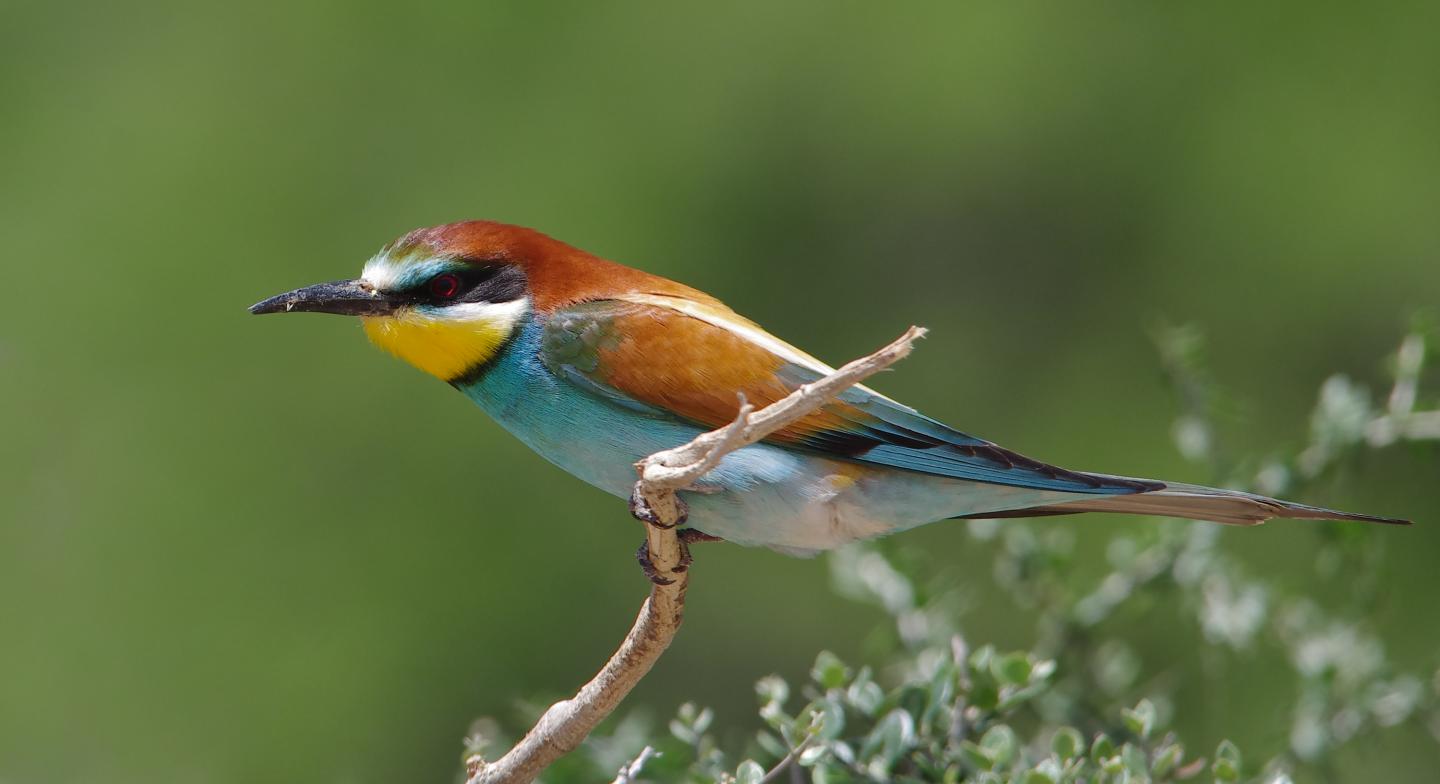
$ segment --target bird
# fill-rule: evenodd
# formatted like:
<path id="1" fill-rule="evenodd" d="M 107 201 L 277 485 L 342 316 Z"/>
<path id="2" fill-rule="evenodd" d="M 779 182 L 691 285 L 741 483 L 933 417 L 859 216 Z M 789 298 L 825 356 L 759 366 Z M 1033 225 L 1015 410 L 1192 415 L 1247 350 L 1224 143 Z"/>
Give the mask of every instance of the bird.
<path id="1" fill-rule="evenodd" d="M 736 313 L 715 297 L 680 283 L 605 259 L 526 227 L 473 219 L 411 231 L 387 245 L 365 263 L 360 278 L 312 285 L 263 300 L 249 308 L 255 314 L 314 312 L 358 317 L 370 342 L 461 392 L 538 455 L 590 485 L 630 501 L 637 461 L 732 421 L 742 398 L 761 408 L 833 369 Z M 1027 517 L 1099 512 L 1178 517 L 1248 527 L 1275 517 L 1408 524 L 1408 520 L 1339 511 L 1240 491 L 1062 468 L 1028 457 L 942 423 L 865 386 L 854 386 L 823 407 L 761 441 L 732 452 L 683 495 L 689 529 L 701 536 L 802 556 L 948 519 Z"/>

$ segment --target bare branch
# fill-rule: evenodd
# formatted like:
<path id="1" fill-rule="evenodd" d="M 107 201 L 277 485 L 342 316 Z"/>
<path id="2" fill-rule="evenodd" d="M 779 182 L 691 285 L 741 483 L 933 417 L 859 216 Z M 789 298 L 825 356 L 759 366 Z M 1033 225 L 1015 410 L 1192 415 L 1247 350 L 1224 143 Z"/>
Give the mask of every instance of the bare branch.
<path id="1" fill-rule="evenodd" d="M 659 521 L 646 526 L 646 544 L 651 565 L 666 584 L 654 584 L 629 633 L 607 663 L 573 698 L 552 705 L 524 738 L 493 764 L 477 756 L 466 760 L 470 784 L 528 784 L 556 759 L 578 747 L 598 723 L 608 716 L 650 669 L 668 647 L 682 622 L 688 571 L 684 561 L 685 549 L 676 530 L 683 512 L 675 492 L 691 486 L 730 453 L 758 441 L 820 408 L 849 388 L 908 355 L 925 329 L 912 326 L 903 336 L 873 354 L 854 361 L 812 383 L 803 385 L 785 398 L 757 411 L 741 396 L 736 418 L 724 427 L 700 435 L 686 445 L 653 454 L 637 463 L 636 491 Z"/>
<path id="2" fill-rule="evenodd" d="M 818 736 L 823 721 L 820 713 L 816 712 L 811 715 L 811 724 L 805 737 L 793 748 L 773 767 L 763 775 L 759 784 L 771 784 L 779 779 L 782 774 L 806 751 Z"/>
<path id="3" fill-rule="evenodd" d="M 622 767 L 612 784 L 630 784 L 637 780 L 644 766 L 650 759 L 658 754 L 652 746 L 646 745 L 634 760 Z"/>

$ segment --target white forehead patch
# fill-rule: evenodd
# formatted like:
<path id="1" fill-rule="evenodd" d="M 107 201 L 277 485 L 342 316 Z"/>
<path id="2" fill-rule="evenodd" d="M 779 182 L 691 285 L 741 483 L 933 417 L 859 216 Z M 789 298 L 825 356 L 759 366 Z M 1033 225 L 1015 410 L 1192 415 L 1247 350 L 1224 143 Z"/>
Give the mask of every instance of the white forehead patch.
<path id="1" fill-rule="evenodd" d="M 369 283 L 377 290 L 381 291 L 392 290 L 398 281 L 400 266 L 382 252 L 369 259 L 363 268 L 361 279 Z"/>
<path id="2" fill-rule="evenodd" d="M 463 263 L 447 258 L 430 258 L 411 256 L 393 258 L 383 251 L 373 257 L 365 264 L 361 278 L 379 291 L 397 291 L 413 287 L 444 271 L 456 271 L 463 267 Z"/>
<path id="3" fill-rule="evenodd" d="M 373 286 L 378 291 L 394 291 L 400 287 L 400 278 L 416 264 L 408 259 L 392 259 L 383 250 L 364 263 L 364 269 L 360 273 L 360 279 Z"/>

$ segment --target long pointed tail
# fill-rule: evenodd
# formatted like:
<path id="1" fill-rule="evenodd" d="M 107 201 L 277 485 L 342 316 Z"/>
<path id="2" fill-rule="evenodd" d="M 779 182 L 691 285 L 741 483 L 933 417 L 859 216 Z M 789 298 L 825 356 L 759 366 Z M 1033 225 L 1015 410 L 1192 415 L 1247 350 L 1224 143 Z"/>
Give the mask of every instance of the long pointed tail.
<path id="1" fill-rule="evenodd" d="M 1016 517 L 1094 512 L 1126 513 L 1176 517 L 1210 521 L 1231 525 L 1253 526 L 1273 518 L 1336 520 L 1349 520 L 1409 526 L 1410 520 L 1339 511 L 1296 503 L 1243 492 L 1178 483 L 1166 483 L 1162 489 L 1129 495 L 1090 497 L 1068 502 L 996 514 L 978 514 L 973 517 Z"/>

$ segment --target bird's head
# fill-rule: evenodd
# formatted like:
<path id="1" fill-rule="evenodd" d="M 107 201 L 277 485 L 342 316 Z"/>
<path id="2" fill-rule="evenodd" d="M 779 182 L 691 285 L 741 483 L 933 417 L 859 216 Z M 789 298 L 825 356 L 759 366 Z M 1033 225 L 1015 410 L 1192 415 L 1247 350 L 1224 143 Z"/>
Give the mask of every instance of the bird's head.
<path id="1" fill-rule="evenodd" d="M 674 282 L 604 260 L 531 229 L 489 221 L 466 221 L 412 231 L 386 246 L 366 263 L 359 279 L 318 284 L 272 297 L 249 308 L 252 313 L 320 312 L 360 317 L 369 340 L 424 371 L 451 383 L 463 380 L 493 357 L 533 314 L 543 315 L 568 304 L 631 292 L 675 295 L 710 301 L 709 296 Z"/>
<path id="2" fill-rule="evenodd" d="M 421 369 L 448 382 L 458 381 L 493 357 L 536 307 L 535 283 L 545 284 L 545 274 L 536 275 L 536 263 L 574 250 L 536 232 L 498 223 L 472 221 L 412 231 L 389 244 L 367 262 L 359 279 L 316 284 L 267 299 L 249 308 L 253 314 L 313 312 L 358 316 L 370 341 Z"/>

